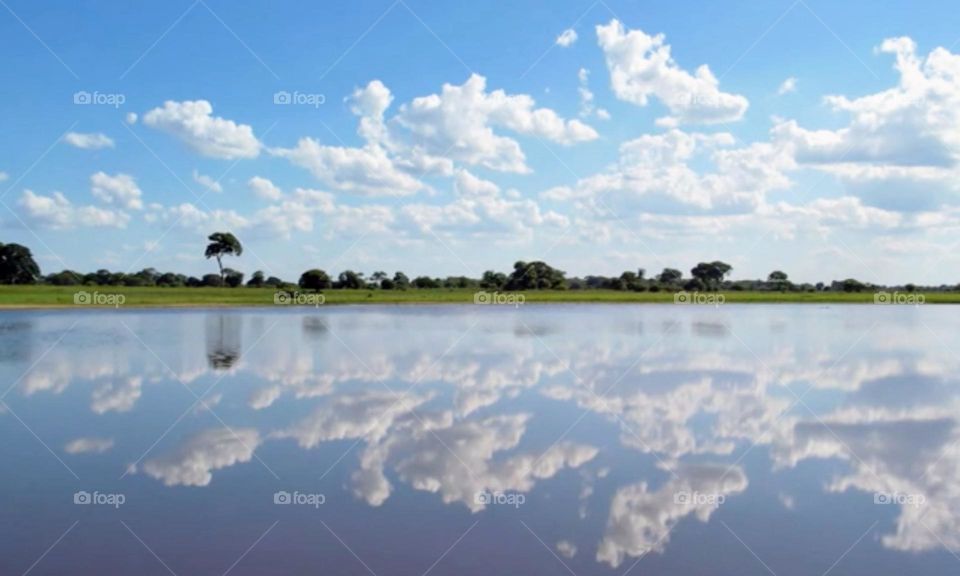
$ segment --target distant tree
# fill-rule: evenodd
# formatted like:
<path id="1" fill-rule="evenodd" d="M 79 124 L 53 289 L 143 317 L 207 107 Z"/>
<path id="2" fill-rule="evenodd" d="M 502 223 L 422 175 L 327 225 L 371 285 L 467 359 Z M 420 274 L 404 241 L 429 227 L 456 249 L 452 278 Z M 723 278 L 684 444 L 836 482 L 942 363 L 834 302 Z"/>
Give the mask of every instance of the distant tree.
<path id="1" fill-rule="evenodd" d="M 240 287 L 243 283 L 244 274 L 242 272 L 229 268 L 223 270 L 224 276 L 224 285 L 233 288 Z"/>
<path id="2" fill-rule="evenodd" d="M 841 287 L 844 292 L 859 292 L 863 291 L 867 287 L 862 283 L 855 279 L 849 278 L 851 279 L 846 279 L 841 282 Z"/>
<path id="3" fill-rule="evenodd" d="M 664 268 L 662 272 L 658 275 L 657 279 L 661 284 L 672 285 L 678 283 L 682 280 L 682 273 L 678 270 L 670 268 Z"/>
<path id="4" fill-rule="evenodd" d="M 259 288 L 264 286 L 265 282 L 265 276 L 263 271 L 257 269 L 252 275 L 250 279 L 247 283 L 247 287 L 252 287 Z"/>
<path id="5" fill-rule="evenodd" d="M 480 287 L 487 290 L 499 290 L 503 288 L 507 281 L 507 276 L 502 273 L 489 270 L 484 272 L 480 282 Z"/>
<path id="6" fill-rule="evenodd" d="M 223 285 L 223 279 L 220 275 L 216 274 L 207 274 L 202 277 L 201 282 L 202 286 L 214 287 L 218 287 Z"/>
<path id="7" fill-rule="evenodd" d="M 298 282 L 298 286 L 305 290 L 312 290 L 316 292 L 331 288 L 332 284 L 330 277 L 325 271 L 318 269 L 312 269 L 304 272 L 301 276 Z"/>
<path id="8" fill-rule="evenodd" d="M 394 288 L 398 290 L 405 290 L 409 288 L 410 284 L 410 279 L 403 272 L 397 271 L 394 275 L 393 280 Z"/>
<path id="9" fill-rule="evenodd" d="M 0 243 L 0 284 L 35 284 L 41 276 L 40 268 L 34 260 L 29 248 L 15 243 L 5 244 Z"/>
<path id="10" fill-rule="evenodd" d="M 909 293 L 914 293 L 917 289 L 916 285 L 911 283 L 909 283 L 904 286 L 904 289 Z"/>
<path id="11" fill-rule="evenodd" d="M 284 285 L 285 283 L 283 280 L 275 276 L 269 276 L 265 282 L 265 286 L 276 288 Z"/>
<path id="12" fill-rule="evenodd" d="M 191 287 L 198 287 L 203 286 L 203 281 L 197 277 L 191 276 L 186 279 L 186 286 Z"/>
<path id="13" fill-rule="evenodd" d="M 782 271 L 776 270 L 768 275 L 767 281 L 773 288 L 781 291 L 785 291 L 790 287 L 790 283 L 788 280 L 788 275 Z"/>
<path id="14" fill-rule="evenodd" d="M 169 272 L 163 274 L 157 279 L 156 284 L 157 286 L 168 287 L 178 287 L 186 285 L 186 278 L 182 275 Z"/>
<path id="15" fill-rule="evenodd" d="M 555 289 L 565 289 L 565 273 L 552 267 L 541 261 L 529 262 L 519 261 L 514 264 L 514 269 L 508 278 L 504 288 L 509 291 Z"/>
<path id="16" fill-rule="evenodd" d="M 440 283 L 436 280 L 427 276 L 419 276 L 412 281 L 412 285 L 416 288 L 421 289 L 431 289 L 440 287 Z"/>
<path id="17" fill-rule="evenodd" d="M 396 286 L 395 282 L 390 278 L 384 278 L 380 284 L 381 289 L 386 290 L 394 290 Z"/>
<path id="18" fill-rule="evenodd" d="M 365 287 L 365 283 L 363 279 L 363 274 L 355 272 L 351 270 L 347 270 L 340 273 L 338 277 L 338 281 L 336 287 L 342 289 L 360 289 Z"/>
<path id="19" fill-rule="evenodd" d="M 205 257 L 208 259 L 212 257 L 216 258 L 220 272 L 221 285 L 225 282 L 225 276 L 222 261 L 222 257 L 226 255 L 238 256 L 242 255 L 243 249 L 241 243 L 232 233 L 226 232 L 216 232 L 207 237 L 210 241 L 205 251 Z"/>
<path id="20" fill-rule="evenodd" d="M 63 271 L 47 276 L 46 280 L 50 284 L 58 286 L 69 286 L 80 285 L 82 282 L 82 276 L 76 272 L 71 270 L 63 270 Z"/>
<path id="21" fill-rule="evenodd" d="M 728 273 L 732 270 L 732 266 L 721 261 L 714 261 L 707 263 L 700 262 L 691 271 L 691 275 L 695 278 L 701 281 L 706 289 L 716 290 L 720 285 Z"/>
<path id="22" fill-rule="evenodd" d="M 383 271 L 376 271 L 370 276 L 370 280 L 378 287 L 381 287 L 383 280 L 388 279 L 388 274 Z"/>

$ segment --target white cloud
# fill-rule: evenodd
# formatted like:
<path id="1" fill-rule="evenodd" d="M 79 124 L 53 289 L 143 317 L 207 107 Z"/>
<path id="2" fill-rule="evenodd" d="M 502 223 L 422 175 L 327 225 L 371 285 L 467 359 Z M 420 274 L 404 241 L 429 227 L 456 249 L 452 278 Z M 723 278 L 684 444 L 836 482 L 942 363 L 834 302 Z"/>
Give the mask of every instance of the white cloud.
<path id="1" fill-rule="evenodd" d="M 577 551 L 577 546 L 571 542 L 566 540 L 562 540 L 557 542 L 555 546 L 559 554 L 564 557 L 568 559 L 572 558 L 576 555 Z"/>
<path id="2" fill-rule="evenodd" d="M 73 440 L 67 443 L 64 448 L 65 452 L 71 455 L 93 453 L 98 454 L 106 452 L 114 446 L 114 440 L 110 438 L 82 437 Z"/>
<path id="3" fill-rule="evenodd" d="M 566 145 L 597 139 L 598 135 L 594 129 L 578 120 L 565 120 L 549 108 L 536 108 L 534 99 L 526 94 L 508 95 L 502 90 L 486 92 L 486 79 L 482 76 L 474 74 L 461 86 L 444 84 L 440 94 L 419 97 L 401 107 L 396 121 L 411 132 L 415 142 L 431 154 L 445 156 L 473 165 L 480 165 L 494 170 L 523 173 L 529 172 L 519 142 L 494 132 L 494 127 L 501 127 L 523 135 L 530 135 Z"/>
<path id="4" fill-rule="evenodd" d="M 125 228 L 130 219 L 129 215 L 125 212 L 99 208 L 94 206 L 77 206 L 73 204 L 60 192 L 55 192 L 50 196 L 44 196 L 37 194 L 30 190 L 25 190 L 19 201 L 27 219 L 42 227 L 53 229 L 68 229 L 76 227 L 110 227 Z"/>
<path id="5" fill-rule="evenodd" d="M 789 77 L 783 81 L 779 87 L 777 93 L 782 96 L 796 91 L 798 82 L 797 78 L 793 77 Z"/>
<path id="6" fill-rule="evenodd" d="M 222 185 L 211 177 L 200 173 L 196 170 L 194 170 L 192 176 L 194 181 L 210 191 L 216 193 L 222 193 L 223 190 Z"/>
<path id="7" fill-rule="evenodd" d="M 649 36 L 640 29 L 626 31 L 620 22 L 614 18 L 607 26 L 598 25 L 596 29 L 600 46 L 604 52 L 614 94 L 620 99 L 642 106 L 647 106 L 650 95 L 656 97 L 670 110 L 672 116 L 658 120 L 660 124 L 672 126 L 682 123 L 698 123 L 707 124 L 736 121 L 743 117 L 750 103 L 745 97 L 719 90 L 719 82 L 706 65 L 701 65 L 693 75 L 681 68 L 672 58 L 670 46 L 664 43 L 664 35 Z"/>
<path id="8" fill-rule="evenodd" d="M 163 106 L 148 111 L 143 118 L 144 124 L 171 134 L 177 137 L 194 150 L 205 156 L 224 159 L 255 158 L 260 154 L 261 144 L 254 135 L 252 127 L 212 115 L 213 106 L 205 100 L 179 102 L 167 100 Z"/>
<path id="9" fill-rule="evenodd" d="M 138 115 L 134 112 L 130 112 L 125 115 L 125 120 L 128 124 L 132 125 L 136 123 L 138 119 Z"/>
<path id="10" fill-rule="evenodd" d="M 324 145 L 312 138 L 302 138 L 295 148 L 285 149 L 279 148 L 270 150 L 272 154 L 288 159 L 294 164 L 307 169 L 321 182 L 337 190 L 363 195 L 380 196 L 399 196 L 412 194 L 424 188 L 424 184 L 415 178 L 399 170 L 382 147 L 375 145 L 355 148 Z"/>
<path id="11" fill-rule="evenodd" d="M 571 29 L 565 29 L 556 39 L 556 45 L 563 47 L 568 47 L 574 44 L 577 40 L 578 36 L 575 30 Z"/>
<path id="12" fill-rule="evenodd" d="M 115 204 L 128 209 L 138 210 L 143 208 L 142 192 L 132 176 L 121 173 L 111 176 L 101 171 L 94 174 L 90 177 L 92 195 L 108 204 Z"/>
<path id="13" fill-rule="evenodd" d="M 115 144 L 113 140 L 107 136 L 101 133 L 86 133 L 68 132 L 64 137 L 65 142 L 75 147 L 82 149 L 94 149 L 113 148 Z"/>
<path id="14" fill-rule="evenodd" d="M 558 187 L 545 192 L 542 197 L 552 200 L 585 200 L 595 211 L 606 212 L 612 211 L 626 218 L 640 212 L 661 213 L 678 213 L 704 211 L 732 213 L 751 212 L 759 206 L 769 191 L 789 187 L 790 181 L 784 172 L 794 167 L 788 152 L 770 144 L 756 143 L 743 148 L 729 148 L 736 141 L 729 133 L 699 134 L 672 129 L 662 134 L 647 134 L 622 144 L 618 164 L 604 172 L 581 179 L 573 187 Z M 715 171 L 703 173 L 693 165 L 705 156 L 712 162 Z"/>
<path id="15" fill-rule="evenodd" d="M 849 116 L 850 122 L 841 128 L 814 130 L 803 128 L 795 121 L 779 120 L 774 131 L 774 138 L 794 148 L 797 161 L 837 175 L 850 191 L 870 204 L 901 211 L 935 210 L 945 203 L 956 204 L 960 169 L 960 57 L 943 48 L 934 49 L 924 58 L 917 55 L 915 43 L 908 37 L 885 39 L 878 51 L 896 55 L 895 67 L 900 75 L 898 86 L 877 93 L 855 98 L 839 95 L 827 96 L 825 102 L 835 111 Z"/>
<path id="16" fill-rule="evenodd" d="M 145 473 L 152 477 L 163 481 L 166 486 L 206 486 L 212 481 L 212 471 L 251 461 L 255 449 L 261 444 L 261 437 L 257 430 L 250 428 L 230 429 L 223 427 L 204 431 L 190 438 L 172 453 L 145 462 L 143 469 Z"/>
<path id="17" fill-rule="evenodd" d="M 128 378 L 113 379 L 106 382 L 94 389 L 91 399 L 91 410 L 97 414 L 103 414 L 111 411 L 120 412 L 127 412 L 133 408 L 141 396 L 142 390 L 142 378 L 138 377 L 126 377 Z"/>
<path id="18" fill-rule="evenodd" d="M 253 193 L 259 198 L 264 200 L 275 201 L 282 198 L 282 192 L 280 188 L 275 185 L 268 179 L 258 176 L 253 176 L 248 182 L 248 186 Z"/>

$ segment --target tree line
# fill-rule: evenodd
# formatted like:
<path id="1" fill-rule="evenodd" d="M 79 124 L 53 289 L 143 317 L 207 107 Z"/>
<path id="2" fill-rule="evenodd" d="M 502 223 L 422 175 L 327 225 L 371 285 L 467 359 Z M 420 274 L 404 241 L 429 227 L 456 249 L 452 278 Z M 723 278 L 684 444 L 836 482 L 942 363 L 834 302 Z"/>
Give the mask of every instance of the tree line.
<path id="1" fill-rule="evenodd" d="M 46 284 L 58 286 L 89 285 L 101 286 L 206 287 L 300 289 L 314 291 L 345 289 L 361 290 L 476 289 L 495 291 L 565 290 L 589 290 L 594 289 L 641 292 L 678 291 L 716 291 L 720 290 L 802 292 L 830 291 L 859 292 L 887 288 L 849 279 L 824 284 L 792 283 L 785 272 L 778 270 L 771 272 L 765 280 L 729 280 L 732 265 L 721 261 L 701 262 L 691 269 L 687 278 L 679 269 L 665 268 L 658 274 L 648 276 L 644 269 L 626 271 L 618 276 L 590 276 L 568 278 L 564 272 L 541 261 L 517 261 L 509 273 L 488 270 L 479 278 L 460 276 L 437 277 L 417 276 L 412 279 L 399 270 L 391 275 L 383 271 L 376 271 L 368 276 L 361 272 L 346 269 L 334 277 L 321 269 L 306 270 L 295 283 L 256 270 L 246 281 L 243 272 L 224 266 L 224 257 L 241 257 L 243 248 L 239 240 L 230 232 L 217 232 L 210 235 L 204 254 L 206 259 L 216 259 L 218 271 L 198 277 L 146 268 L 136 273 L 112 272 L 104 268 L 87 274 L 68 270 L 43 275 L 29 248 L 18 244 L 0 244 L 0 284 Z M 916 286 L 907 283 L 903 288 L 908 291 L 917 290 Z M 932 290 L 952 290 L 957 287 L 939 286 Z"/>

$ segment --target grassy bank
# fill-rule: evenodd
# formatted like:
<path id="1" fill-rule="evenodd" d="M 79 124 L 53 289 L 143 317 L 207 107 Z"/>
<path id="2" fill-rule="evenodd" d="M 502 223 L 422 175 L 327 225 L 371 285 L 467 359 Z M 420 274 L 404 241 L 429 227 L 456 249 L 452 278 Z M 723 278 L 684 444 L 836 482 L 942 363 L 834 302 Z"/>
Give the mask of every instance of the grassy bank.
<path id="1" fill-rule="evenodd" d="M 274 306 L 275 290 L 266 288 L 166 288 L 116 287 L 0 286 L 0 308 L 90 307 L 89 302 L 96 300 L 102 305 L 111 307 L 118 299 L 114 295 L 122 295 L 122 305 L 126 307 L 163 307 Z M 419 289 L 403 291 L 363 290 L 328 290 L 323 295 L 326 304 L 468 304 L 474 302 L 475 289 Z M 526 292 L 522 295 L 526 303 L 674 303 L 674 293 L 627 292 L 599 290 Z M 730 291 L 720 293 L 725 303 L 874 303 L 874 293 L 861 293 L 820 292 L 816 293 L 743 292 Z M 960 303 L 960 293 L 932 293 L 924 296 L 926 303 Z M 80 305 L 75 303 L 75 296 L 79 291 L 87 294 L 80 299 L 88 303 Z"/>

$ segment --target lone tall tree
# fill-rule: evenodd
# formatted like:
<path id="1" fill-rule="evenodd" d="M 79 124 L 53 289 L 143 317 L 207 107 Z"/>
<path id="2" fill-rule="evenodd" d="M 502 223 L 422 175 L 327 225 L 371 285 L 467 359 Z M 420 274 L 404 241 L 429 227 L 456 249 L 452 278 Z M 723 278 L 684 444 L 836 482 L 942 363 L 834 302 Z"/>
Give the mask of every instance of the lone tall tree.
<path id="1" fill-rule="evenodd" d="M 225 277 L 224 269 L 221 258 L 225 255 L 241 256 L 243 249 L 241 243 L 232 233 L 226 232 L 216 232 L 207 237 L 210 241 L 205 251 L 205 255 L 207 259 L 215 257 L 217 261 L 220 273 L 221 287 L 224 283 Z"/>

